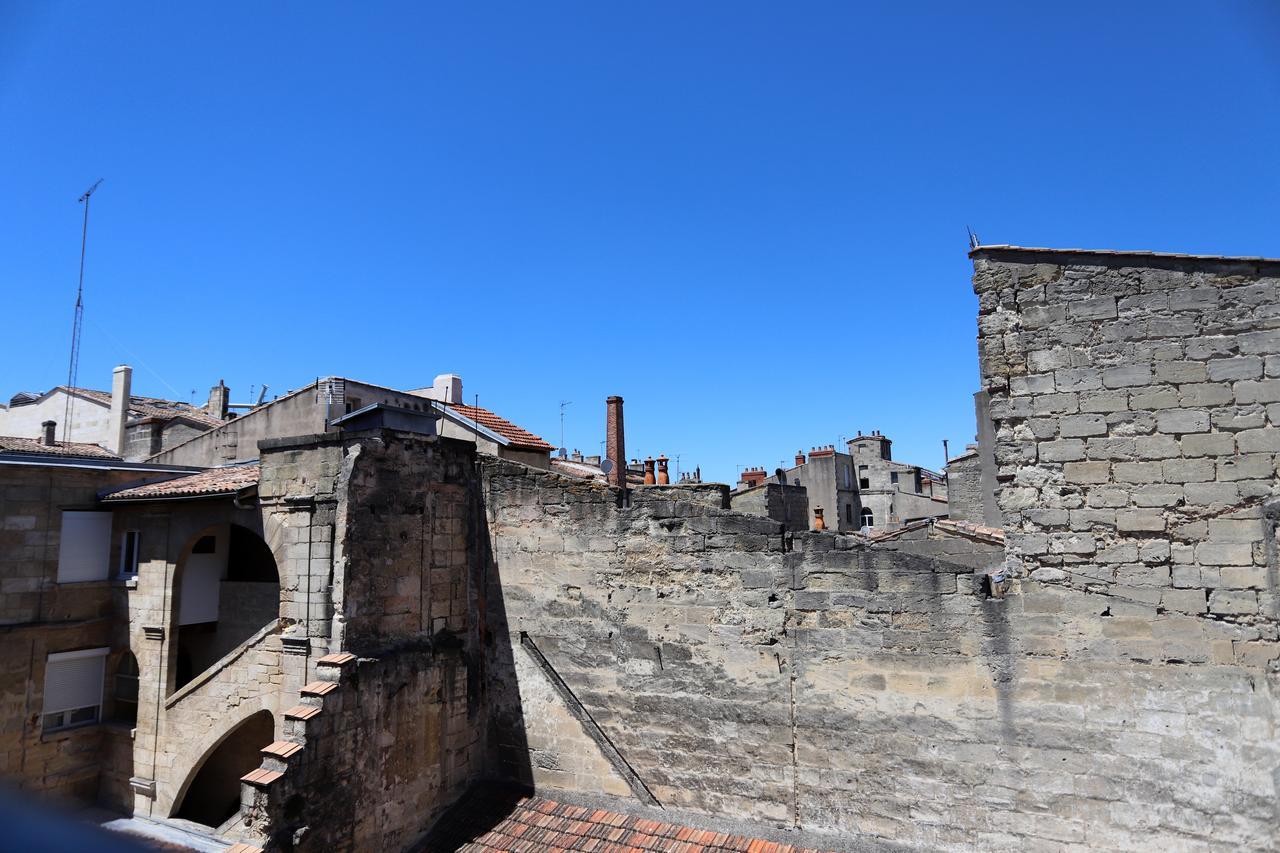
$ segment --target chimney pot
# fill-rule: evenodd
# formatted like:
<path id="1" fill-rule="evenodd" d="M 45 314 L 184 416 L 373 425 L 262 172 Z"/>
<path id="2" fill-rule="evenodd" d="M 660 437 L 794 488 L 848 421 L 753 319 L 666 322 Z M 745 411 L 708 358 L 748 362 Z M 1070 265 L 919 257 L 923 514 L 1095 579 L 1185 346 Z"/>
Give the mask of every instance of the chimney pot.
<path id="1" fill-rule="evenodd" d="M 56 422 L 52 420 L 47 420 L 42 423 L 43 434 L 42 443 L 46 446 L 53 446 L 56 442 L 55 438 L 56 432 Z"/>
<path id="2" fill-rule="evenodd" d="M 666 485 L 670 484 L 669 465 L 669 458 L 661 455 L 657 459 L 657 485 Z"/>
<path id="3" fill-rule="evenodd" d="M 655 460 L 651 457 L 647 457 L 644 462 L 643 484 L 648 485 L 652 485 L 656 484 L 655 467 Z"/>
<path id="4" fill-rule="evenodd" d="M 109 434 L 110 448 L 117 456 L 125 457 L 126 430 L 131 399 L 131 368 L 126 365 L 120 365 L 113 369 L 111 402 L 110 407 Z M 70 435 L 70 424 L 63 431 Z"/>

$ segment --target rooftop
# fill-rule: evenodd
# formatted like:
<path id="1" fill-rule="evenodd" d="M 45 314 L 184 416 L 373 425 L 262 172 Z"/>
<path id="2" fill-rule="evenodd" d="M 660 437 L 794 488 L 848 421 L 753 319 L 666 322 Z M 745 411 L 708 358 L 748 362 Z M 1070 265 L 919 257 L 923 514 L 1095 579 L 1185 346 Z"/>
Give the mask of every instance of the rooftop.
<path id="1" fill-rule="evenodd" d="M 540 437 L 483 408 L 457 403 L 447 404 L 451 409 L 500 435 L 508 440 L 512 449 L 522 449 L 548 451 L 555 449 L 551 445 Z"/>
<path id="2" fill-rule="evenodd" d="M 969 252 L 971 258 L 991 254 L 1024 254 L 1040 256 L 1087 256 L 1107 260 L 1135 260 L 1140 262 L 1161 261 L 1179 261 L 1273 265 L 1280 266 L 1280 259 L 1257 256 L 1235 256 L 1170 253 L 1165 252 L 1033 247 L 1024 247 L 1005 244 L 980 245 Z"/>
<path id="3" fill-rule="evenodd" d="M 258 463 L 217 468 L 164 481 L 123 488 L 104 493 L 103 500 L 107 502 L 152 500 L 182 498 L 210 497 L 235 494 L 258 483 L 260 468 Z"/>
<path id="4" fill-rule="evenodd" d="M 209 427 L 221 426 L 225 421 L 210 415 L 202 409 L 189 403 L 146 397 L 130 396 L 130 413 L 139 418 L 154 418 L 169 419 L 181 417 Z M 111 404 L 111 392 L 82 388 L 71 388 L 61 385 L 53 389 L 71 392 L 107 406 Z"/>
<path id="5" fill-rule="evenodd" d="M 120 457 L 96 444 L 73 442 L 56 442 L 51 445 L 44 444 L 40 439 L 5 436 L 0 436 L 0 452 L 37 454 L 51 456 L 119 460 Z"/>
<path id="6" fill-rule="evenodd" d="M 481 795 L 475 791 L 447 813 L 427 840 L 425 849 L 466 853 L 496 853 L 502 851 L 574 850 L 628 853 L 646 851 L 679 851 L 683 853 L 710 853 L 714 851 L 749 851 L 753 853 L 818 853 L 816 848 L 803 848 L 744 835 L 702 829 L 653 820 L 589 806 L 579 806 L 538 797 L 495 796 L 490 790 Z"/>

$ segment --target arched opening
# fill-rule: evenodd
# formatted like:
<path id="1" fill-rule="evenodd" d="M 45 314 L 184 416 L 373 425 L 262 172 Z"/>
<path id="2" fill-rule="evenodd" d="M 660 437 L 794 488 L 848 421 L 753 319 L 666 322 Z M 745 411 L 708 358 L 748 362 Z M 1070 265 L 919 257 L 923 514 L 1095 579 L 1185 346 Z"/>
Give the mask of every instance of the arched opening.
<path id="1" fill-rule="evenodd" d="M 130 725 L 136 724 L 139 680 L 139 669 L 136 657 L 131 651 L 126 650 L 120 658 L 115 670 L 112 686 L 112 697 L 113 701 L 112 720 Z"/>
<path id="2" fill-rule="evenodd" d="M 872 510 L 864 507 L 861 512 L 860 516 L 861 520 L 861 526 L 865 528 L 874 527 L 874 516 Z"/>
<path id="3" fill-rule="evenodd" d="M 176 604 L 178 619 L 174 690 L 179 689 L 276 618 L 279 613 L 279 577 L 274 557 L 268 545 L 253 531 L 235 524 L 226 524 L 203 531 L 193 539 L 177 574 Z"/>
<path id="4" fill-rule="evenodd" d="M 274 720 L 270 712 L 264 710 L 251 715 L 230 732 L 206 757 L 193 773 L 172 815 L 211 827 L 218 827 L 239 812 L 241 789 L 240 777 L 261 765 L 260 751 L 274 740 Z"/>

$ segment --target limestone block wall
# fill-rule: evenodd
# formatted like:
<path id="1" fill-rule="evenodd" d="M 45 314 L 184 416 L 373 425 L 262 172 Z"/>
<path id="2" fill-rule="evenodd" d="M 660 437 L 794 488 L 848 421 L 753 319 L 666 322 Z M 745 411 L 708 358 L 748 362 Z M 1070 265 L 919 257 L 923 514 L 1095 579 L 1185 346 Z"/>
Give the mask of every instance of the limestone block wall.
<path id="1" fill-rule="evenodd" d="M 1274 842 L 1275 705 L 1261 668 L 1171 658 L 1184 636 L 1209 646 L 1209 627 L 1198 616 L 1124 611 L 1114 599 L 1060 585 L 1026 581 L 1004 598 L 989 598 L 984 569 L 952 559 L 865 546 L 853 537 L 815 533 L 787 537 L 774 522 L 632 490 L 630 506 L 621 505 L 616 491 L 494 461 L 486 468 L 486 496 L 494 563 L 490 610 L 497 657 L 489 663 L 494 736 L 505 770 L 520 770 L 540 789 L 616 796 L 625 777 L 606 757 L 610 746 L 663 806 L 822 833 L 837 847 L 859 838 L 954 850 L 1265 849 Z M 572 695 L 555 702 L 520 637 L 531 638 Z M 566 724 L 576 702 L 601 730 Z"/>

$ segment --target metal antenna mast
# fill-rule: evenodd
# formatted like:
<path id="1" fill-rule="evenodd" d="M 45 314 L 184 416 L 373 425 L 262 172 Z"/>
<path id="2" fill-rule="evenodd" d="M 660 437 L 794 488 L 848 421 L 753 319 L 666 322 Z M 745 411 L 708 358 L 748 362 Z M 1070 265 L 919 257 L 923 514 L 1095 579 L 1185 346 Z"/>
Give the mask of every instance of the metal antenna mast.
<path id="1" fill-rule="evenodd" d="M 559 404 L 560 410 L 560 449 L 565 450 L 564 435 L 564 426 L 565 410 L 566 406 L 571 405 L 573 401 L 566 401 L 562 400 Z"/>
<path id="2" fill-rule="evenodd" d="M 70 441 L 70 429 L 75 397 L 74 391 L 78 377 L 78 363 L 83 316 L 83 285 L 90 197 L 103 181 L 99 179 L 77 200 L 84 205 L 82 240 L 77 297 L 75 306 L 67 385 L 68 389 L 66 406 L 64 411 L 63 434 L 63 442 Z"/>

